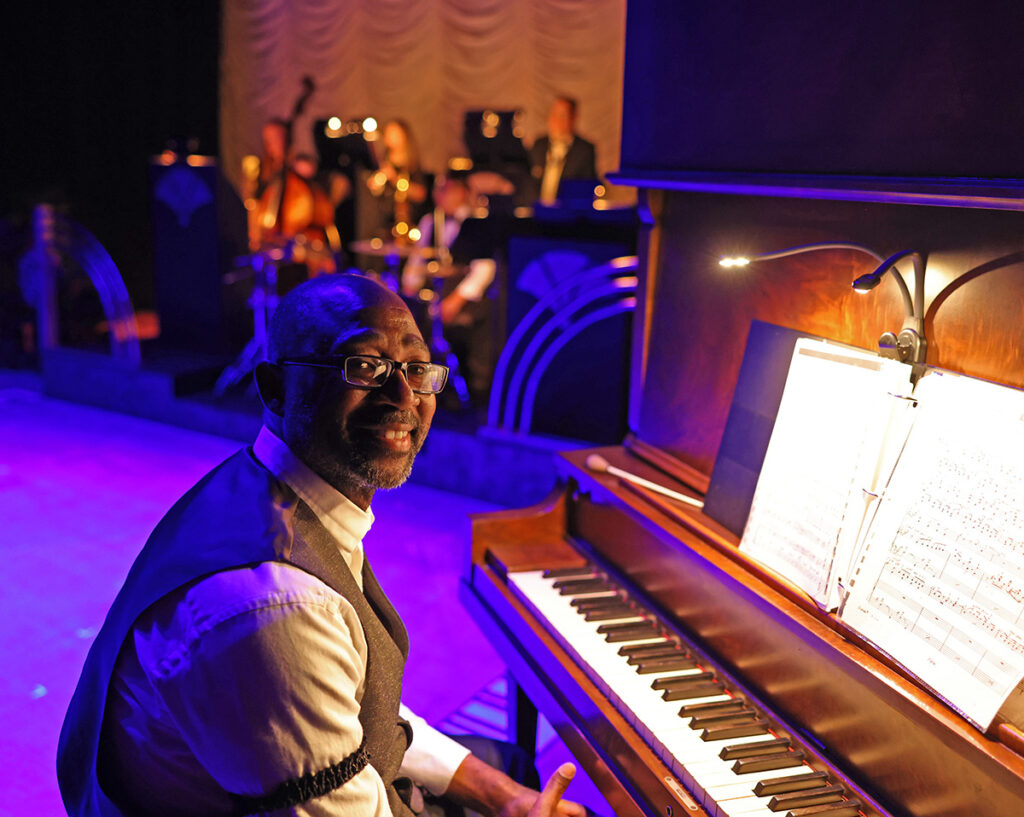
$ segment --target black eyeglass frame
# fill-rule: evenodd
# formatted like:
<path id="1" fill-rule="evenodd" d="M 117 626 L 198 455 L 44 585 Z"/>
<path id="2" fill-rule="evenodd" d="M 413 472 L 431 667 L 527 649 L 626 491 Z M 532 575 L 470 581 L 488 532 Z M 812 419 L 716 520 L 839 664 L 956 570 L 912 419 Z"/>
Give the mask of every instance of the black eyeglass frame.
<path id="1" fill-rule="evenodd" d="M 427 361 L 409 361 L 401 363 L 387 358 L 371 355 L 353 354 L 351 355 L 316 356 L 304 356 L 284 358 L 278 361 L 278 365 L 297 365 L 331 369 L 340 372 L 345 383 L 354 388 L 372 390 L 384 387 L 397 369 L 403 374 L 415 394 L 439 394 L 448 382 L 449 367 Z M 357 383 L 350 381 L 346 371 L 347 362 L 354 359 L 372 361 L 384 365 L 386 370 L 382 382 L 373 384 Z M 414 388 L 409 378 L 408 367 L 419 365 L 439 369 L 444 373 L 440 385 L 436 390 L 418 388 Z"/>

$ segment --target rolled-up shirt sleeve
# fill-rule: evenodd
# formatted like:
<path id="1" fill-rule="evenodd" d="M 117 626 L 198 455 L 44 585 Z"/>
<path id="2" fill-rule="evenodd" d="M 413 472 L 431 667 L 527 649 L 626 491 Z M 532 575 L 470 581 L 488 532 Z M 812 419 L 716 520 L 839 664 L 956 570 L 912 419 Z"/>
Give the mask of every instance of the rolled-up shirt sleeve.
<path id="1" fill-rule="evenodd" d="M 400 709 L 400 714 L 412 725 L 413 739 L 405 754 L 400 773 L 409 778 L 435 795 L 442 795 L 447 789 L 457 769 L 470 753 L 468 749 L 429 725 L 425 720 L 416 715 L 403 704 Z"/>
<path id="2" fill-rule="evenodd" d="M 286 564 L 266 563 L 258 566 L 216 574 L 195 585 L 176 608 L 171 622 L 154 621 L 150 628 L 136 628 L 134 635 L 139 662 L 185 742 L 206 772 L 227 791 L 250 796 L 265 796 L 283 782 L 336 765 L 360 746 L 363 734 L 358 718 L 365 674 L 366 643 L 353 606 L 314 577 Z M 383 781 L 369 764 L 353 778 L 326 795 L 275 813 L 318 817 L 349 815 L 384 817 L 391 814 Z"/>

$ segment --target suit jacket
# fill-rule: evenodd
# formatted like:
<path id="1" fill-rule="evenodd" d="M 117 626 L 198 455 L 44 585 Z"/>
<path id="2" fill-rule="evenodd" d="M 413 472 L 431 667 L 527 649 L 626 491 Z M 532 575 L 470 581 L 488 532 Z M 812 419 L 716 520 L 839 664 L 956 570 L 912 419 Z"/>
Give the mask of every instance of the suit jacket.
<path id="1" fill-rule="evenodd" d="M 565 158 L 561 179 L 597 179 L 595 145 L 577 135 L 570 146 Z M 550 141 L 549 137 L 545 135 L 537 139 L 530 151 L 531 173 L 538 185 L 543 174 Z"/>

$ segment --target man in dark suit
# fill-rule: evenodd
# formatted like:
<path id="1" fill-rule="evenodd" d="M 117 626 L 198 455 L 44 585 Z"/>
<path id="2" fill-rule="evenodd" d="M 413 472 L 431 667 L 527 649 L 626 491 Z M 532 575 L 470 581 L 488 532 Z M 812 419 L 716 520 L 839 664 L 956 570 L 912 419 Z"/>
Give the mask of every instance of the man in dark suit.
<path id="1" fill-rule="evenodd" d="M 531 174 L 538 188 L 537 200 L 544 204 L 551 204 L 556 201 L 560 184 L 563 179 L 597 179 L 595 148 L 592 143 L 576 134 L 575 130 L 579 106 L 574 98 L 559 95 L 553 102 L 548 119 L 548 133 L 536 140 L 530 152 Z"/>

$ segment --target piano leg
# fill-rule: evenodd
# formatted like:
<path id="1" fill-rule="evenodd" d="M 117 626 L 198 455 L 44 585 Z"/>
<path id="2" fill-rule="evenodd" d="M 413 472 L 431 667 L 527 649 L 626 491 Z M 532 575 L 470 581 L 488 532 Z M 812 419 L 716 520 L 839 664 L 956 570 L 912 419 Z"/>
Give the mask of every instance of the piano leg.
<path id="1" fill-rule="evenodd" d="M 536 754 L 538 711 L 509 671 L 507 675 L 508 690 L 507 703 L 509 740 L 524 750 L 532 762 Z"/>

